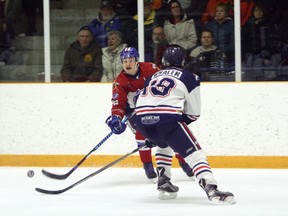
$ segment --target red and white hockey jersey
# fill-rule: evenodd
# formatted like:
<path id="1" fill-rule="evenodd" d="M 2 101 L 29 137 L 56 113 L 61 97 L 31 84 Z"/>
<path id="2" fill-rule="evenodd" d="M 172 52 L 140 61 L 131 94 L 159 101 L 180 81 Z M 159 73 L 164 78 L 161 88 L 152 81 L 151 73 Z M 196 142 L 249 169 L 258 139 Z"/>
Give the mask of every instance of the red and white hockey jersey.
<path id="1" fill-rule="evenodd" d="M 128 113 L 135 108 L 133 100 L 135 95 L 138 90 L 143 88 L 146 80 L 158 71 L 160 70 L 155 64 L 148 62 L 138 62 L 139 66 L 136 75 L 132 76 L 125 73 L 124 70 L 117 76 L 113 83 L 112 94 L 112 115 L 118 115 L 123 118 L 124 115 Z"/>

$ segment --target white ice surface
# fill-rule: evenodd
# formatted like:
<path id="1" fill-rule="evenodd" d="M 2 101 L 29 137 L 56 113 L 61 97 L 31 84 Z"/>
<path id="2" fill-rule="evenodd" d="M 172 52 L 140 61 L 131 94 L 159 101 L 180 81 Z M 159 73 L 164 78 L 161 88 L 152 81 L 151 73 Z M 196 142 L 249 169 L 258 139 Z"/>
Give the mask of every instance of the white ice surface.
<path id="1" fill-rule="evenodd" d="M 233 192 L 237 203 L 234 205 L 218 206 L 211 203 L 207 198 L 205 194 L 196 181 L 192 183 L 179 168 L 172 168 L 172 182 L 179 187 L 178 197 L 174 200 L 159 200 L 156 185 L 148 181 L 144 175 L 143 169 L 139 168 L 110 168 L 60 195 L 49 195 L 41 194 L 35 191 L 36 187 L 52 190 L 57 190 L 65 188 L 97 170 L 99 168 L 79 168 L 69 177 L 65 180 L 55 180 L 45 177 L 41 172 L 41 168 L 21 167 L 22 168 L 8 167 L 0 167 L 0 216 L 77 216 L 125 216 L 175 216 L 179 215 L 184 216 L 239 216 L 288 216 L 288 169 L 214 169 L 213 172 L 218 182 L 220 190 Z M 61 174 L 69 171 L 71 167 L 66 168 L 44 168 L 52 172 Z M 36 172 L 33 178 L 28 178 L 26 172 L 31 169 Z"/>

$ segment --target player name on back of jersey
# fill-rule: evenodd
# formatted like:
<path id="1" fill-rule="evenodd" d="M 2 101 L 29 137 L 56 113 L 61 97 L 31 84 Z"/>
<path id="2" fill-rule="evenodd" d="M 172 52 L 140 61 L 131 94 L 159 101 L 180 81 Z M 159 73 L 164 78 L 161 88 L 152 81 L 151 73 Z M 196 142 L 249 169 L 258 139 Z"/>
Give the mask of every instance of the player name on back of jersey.
<path id="1" fill-rule="evenodd" d="M 152 78 L 155 78 L 159 76 L 165 76 L 163 75 L 168 76 L 166 75 L 172 76 L 176 78 L 180 79 L 180 78 L 182 74 L 182 72 L 176 69 L 170 69 L 168 70 L 161 70 L 159 71 L 155 74 L 154 74 Z"/>

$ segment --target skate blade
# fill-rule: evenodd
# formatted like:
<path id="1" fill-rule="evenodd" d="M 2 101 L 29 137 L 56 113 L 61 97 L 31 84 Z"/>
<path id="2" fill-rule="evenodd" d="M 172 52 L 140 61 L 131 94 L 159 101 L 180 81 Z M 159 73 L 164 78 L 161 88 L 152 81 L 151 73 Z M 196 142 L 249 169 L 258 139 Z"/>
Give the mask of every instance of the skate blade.
<path id="1" fill-rule="evenodd" d="M 223 200 L 219 200 L 219 197 L 215 197 L 211 199 L 211 202 L 218 205 L 231 205 L 236 203 L 236 202 L 233 196 L 231 196 L 227 197 L 223 202 Z"/>
<path id="2" fill-rule="evenodd" d="M 171 192 L 159 191 L 159 199 L 164 200 L 168 200 L 175 199 L 177 196 L 177 192 Z"/>

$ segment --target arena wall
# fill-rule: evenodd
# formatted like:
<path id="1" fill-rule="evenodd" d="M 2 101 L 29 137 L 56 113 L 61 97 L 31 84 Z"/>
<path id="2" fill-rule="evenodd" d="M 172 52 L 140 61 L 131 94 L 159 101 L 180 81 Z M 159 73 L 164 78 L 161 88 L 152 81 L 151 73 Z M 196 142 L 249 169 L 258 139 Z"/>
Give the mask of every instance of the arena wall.
<path id="1" fill-rule="evenodd" d="M 111 83 L 68 84 L 64 83 L 42 84 L 31 83 L 27 84 L 0 84 L 0 96 L 1 100 L 0 113 L 0 166 L 74 166 L 110 132 L 105 122 L 106 118 L 110 115 L 111 97 Z M 201 89 L 202 105 L 202 114 L 199 120 L 189 126 L 201 145 L 213 167 L 238 168 L 288 168 L 288 82 L 280 82 L 236 83 L 202 83 Z M 113 135 L 98 149 L 92 155 L 83 165 L 88 166 L 102 166 L 136 148 L 133 134 L 128 128 L 123 135 Z M 141 165 L 137 153 L 115 166 L 122 166 L 137 167 Z M 174 159 L 173 166 L 178 166 Z"/>

